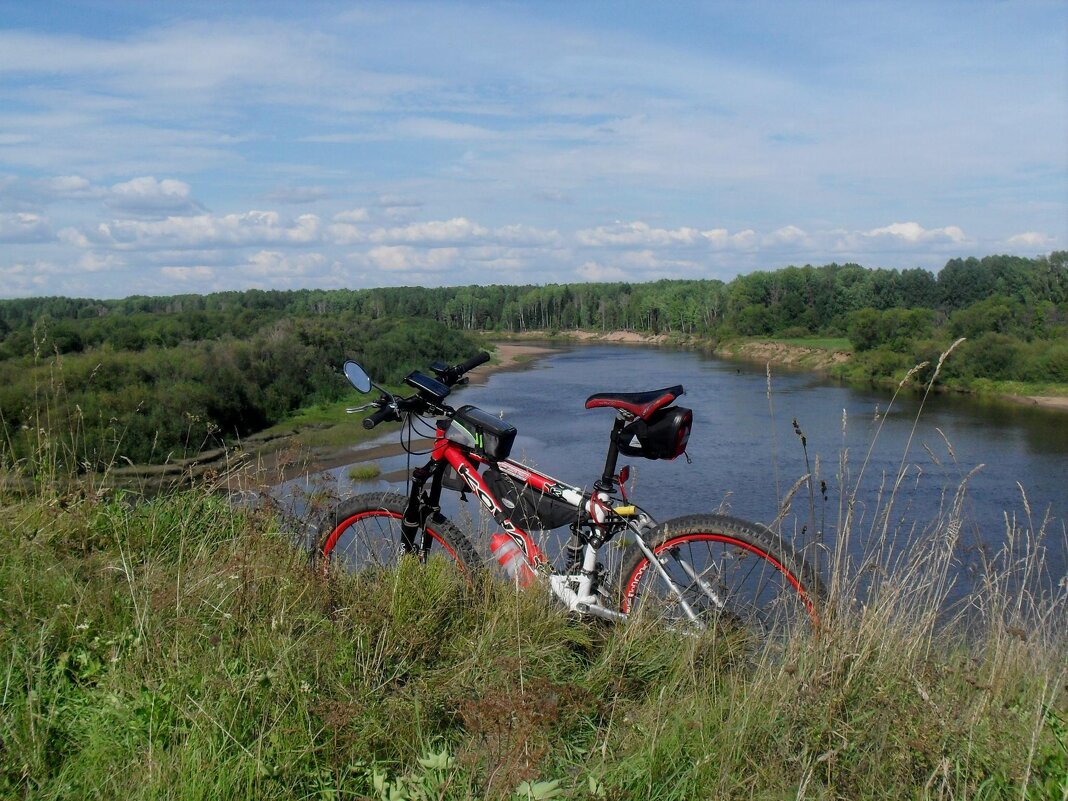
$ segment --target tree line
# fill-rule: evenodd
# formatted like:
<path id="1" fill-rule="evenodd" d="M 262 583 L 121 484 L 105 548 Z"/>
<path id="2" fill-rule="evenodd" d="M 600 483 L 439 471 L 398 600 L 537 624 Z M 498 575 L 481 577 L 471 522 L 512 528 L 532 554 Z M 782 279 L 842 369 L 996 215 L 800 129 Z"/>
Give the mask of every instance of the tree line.
<path id="1" fill-rule="evenodd" d="M 633 330 L 654 333 L 712 336 L 721 334 L 766 335 L 790 331 L 807 334 L 845 333 L 849 314 L 863 309 L 928 308 L 944 317 L 997 295 L 1048 316 L 1063 308 L 1068 296 L 1068 252 L 1057 252 L 1037 258 L 998 256 L 950 260 L 936 275 L 924 269 L 868 269 L 854 263 L 794 267 L 740 276 L 727 283 L 716 280 L 662 280 L 650 283 L 623 283 L 379 288 L 359 290 L 248 291 L 162 297 L 137 296 L 116 300 L 37 298 L 0 301 L 0 356 L 26 355 L 34 348 L 33 328 L 44 323 L 50 332 L 44 346 L 61 352 L 82 350 L 106 343 L 132 350 L 219 337 L 223 333 L 245 336 L 282 317 L 313 317 L 350 312 L 362 319 L 409 317 L 434 320 L 450 328 L 472 331 Z"/>
<path id="2" fill-rule="evenodd" d="M 739 336 L 847 338 L 856 354 L 844 371 L 849 377 L 876 381 L 899 377 L 918 361 L 932 361 L 957 337 L 968 338 L 943 368 L 942 378 L 964 388 L 1008 380 L 1068 384 L 1068 252 L 1033 258 L 994 256 L 951 260 L 936 274 L 923 269 L 868 269 L 856 264 L 805 265 L 752 273 L 729 280 L 668 280 L 640 283 L 401 287 L 348 290 L 249 291 L 108 300 L 50 297 L 0 301 L 0 408 L 8 441 L 18 440 L 45 388 L 54 388 L 61 368 L 65 415 L 75 409 L 83 421 L 118 420 L 124 428 L 122 454 L 136 461 L 162 460 L 173 450 L 214 438 L 241 436 L 279 421 L 299 406 L 340 397 L 346 386 L 336 370 L 345 356 L 359 356 L 378 375 L 397 382 L 410 369 L 437 358 L 465 358 L 477 345 L 469 336 L 481 331 L 504 333 L 631 330 L 708 343 Z"/>

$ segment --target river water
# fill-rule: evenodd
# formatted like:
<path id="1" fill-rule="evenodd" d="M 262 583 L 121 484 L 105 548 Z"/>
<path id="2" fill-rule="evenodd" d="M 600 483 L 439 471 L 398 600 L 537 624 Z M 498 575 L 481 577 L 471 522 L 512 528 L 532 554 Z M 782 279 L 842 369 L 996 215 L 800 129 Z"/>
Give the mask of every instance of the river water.
<path id="1" fill-rule="evenodd" d="M 722 507 L 738 517 L 769 523 L 776 519 L 781 500 L 797 479 L 811 472 L 827 485 L 802 486 L 793 497 L 792 512 L 779 523 L 800 547 L 810 543 L 815 530 L 833 547 L 846 499 L 855 497 L 852 547 L 859 551 L 877 541 L 901 541 L 944 528 L 954 499 L 963 484 L 960 560 L 964 563 L 1005 543 L 1012 520 L 1024 531 L 1047 531 L 1047 567 L 1055 581 L 1065 573 L 1065 525 L 1068 509 L 1068 416 L 1053 411 L 952 396 L 931 396 L 901 395 L 891 404 L 891 393 L 837 384 L 808 373 L 773 370 L 770 381 L 764 369 L 684 351 L 613 345 L 573 347 L 541 359 L 525 370 L 496 373 L 484 384 L 464 388 L 451 398 L 454 404 L 471 403 L 502 416 L 519 429 L 512 456 L 570 483 L 588 487 L 600 475 L 612 419 L 611 409 L 584 410 L 584 399 L 595 392 L 647 390 L 683 383 L 687 393 L 677 402 L 694 410 L 694 427 L 688 450 L 691 461 L 654 462 L 632 459 L 634 499 L 660 519 Z M 381 461 L 384 472 L 405 467 L 404 457 Z M 902 476 L 891 505 L 888 501 L 897 476 Z M 332 472 L 344 484 L 345 469 Z M 807 455 L 794 422 L 806 440 Z"/>

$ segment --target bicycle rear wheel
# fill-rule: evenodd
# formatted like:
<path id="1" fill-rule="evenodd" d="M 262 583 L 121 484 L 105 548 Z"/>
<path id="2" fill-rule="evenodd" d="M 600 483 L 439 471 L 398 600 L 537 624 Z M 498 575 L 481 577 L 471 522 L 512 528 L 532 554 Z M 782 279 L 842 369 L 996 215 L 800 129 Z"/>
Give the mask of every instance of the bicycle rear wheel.
<path id="1" fill-rule="evenodd" d="M 394 566 L 406 552 L 402 542 L 401 527 L 407 498 L 399 494 L 386 492 L 360 495 L 341 502 L 327 513 L 320 527 L 317 542 L 317 553 L 324 566 L 334 565 L 349 572 L 357 572 L 370 568 L 388 568 Z M 474 548 L 464 534 L 446 518 L 439 515 L 427 522 L 425 530 L 431 537 L 431 555 L 437 550 L 458 564 L 461 570 L 470 575 L 479 569 L 480 561 Z M 421 545 L 421 532 L 417 532 L 415 546 Z"/>
<path id="2" fill-rule="evenodd" d="M 818 625 L 822 587 L 817 575 L 786 541 L 763 526 L 722 515 L 694 515 L 660 523 L 647 540 L 648 547 L 657 557 L 663 572 L 633 543 L 624 557 L 620 585 L 620 610 L 632 616 L 651 616 L 670 625 L 707 629 L 724 626 L 754 635 L 765 641 L 784 636 L 799 626 L 810 627 Z"/>

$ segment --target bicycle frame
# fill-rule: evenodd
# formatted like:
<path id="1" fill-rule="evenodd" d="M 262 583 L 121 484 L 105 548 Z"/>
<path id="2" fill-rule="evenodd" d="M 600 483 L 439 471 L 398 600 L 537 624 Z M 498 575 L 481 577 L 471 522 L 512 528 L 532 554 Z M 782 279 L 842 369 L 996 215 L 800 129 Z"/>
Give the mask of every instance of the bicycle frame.
<path id="1" fill-rule="evenodd" d="M 597 559 L 600 547 L 608 539 L 607 531 L 625 524 L 640 539 L 641 526 L 635 524 L 634 518 L 646 525 L 652 520 L 632 506 L 611 507 L 609 494 L 615 487 L 616 448 L 610 445 L 605 473 L 591 494 L 513 460 L 489 460 L 445 438 L 445 432 L 439 423 L 430 459 L 423 467 L 413 470 L 408 502 L 402 525 L 402 545 L 406 550 L 415 551 L 415 534 L 430 517 L 440 513 L 440 498 L 445 470 L 450 465 L 478 501 L 492 515 L 503 532 L 513 540 L 534 573 L 547 576 L 553 593 L 573 611 L 594 615 L 615 621 L 625 620 L 628 615 L 603 606 L 595 594 Z M 596 545 L 589 541 L 584 543 L 581 568 L 578 573 L 557 573 L 529 532 L 514 523 L 497 497 L 479 472 L 480 465 L 491 465 L 527 487 L 562 502 L 575 509 L 577 519 L 587 523 L 600 543 Z M 419 550 L 422 555 L 428 553 L 432 540 L 425 531 Z M 431 489 L 424 495 L 423 490 L 429 479 Z"/>

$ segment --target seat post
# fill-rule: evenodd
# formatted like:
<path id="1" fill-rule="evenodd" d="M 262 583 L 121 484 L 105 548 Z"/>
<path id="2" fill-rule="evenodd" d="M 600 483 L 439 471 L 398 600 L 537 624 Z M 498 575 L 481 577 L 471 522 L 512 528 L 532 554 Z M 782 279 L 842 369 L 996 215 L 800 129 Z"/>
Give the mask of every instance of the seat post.
<path id="1" fill-rule="evenodd" d="M 622 414 L 617 414 L 613 426 L 603 474 L 601 478 L 595 483 L 595 489 L 599 491 L 612 492 L 616 489 L 615 479 L 618 454 L 617 438 L 627 422 Z"/>

